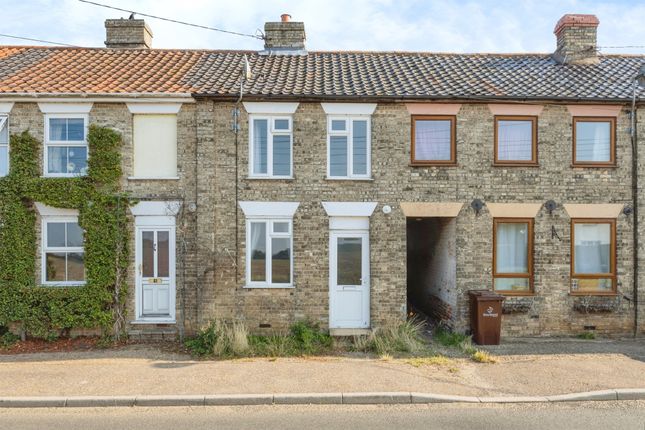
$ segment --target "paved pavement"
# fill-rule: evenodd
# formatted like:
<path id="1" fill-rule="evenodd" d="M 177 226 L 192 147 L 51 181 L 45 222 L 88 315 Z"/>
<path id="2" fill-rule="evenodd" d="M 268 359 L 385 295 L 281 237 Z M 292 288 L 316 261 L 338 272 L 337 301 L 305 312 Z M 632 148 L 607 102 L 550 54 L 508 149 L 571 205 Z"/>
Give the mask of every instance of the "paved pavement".
<path id="1" fill-rule="evenodd" d="M 551 355 L 574 354 L 610 354 L 619 353 L 627 357 L 640 361 L 645 362 L 645 338 L 636 339 L 631 338 L 619 339 L 606 339 L 586 340 L 574 338 L 520 338 L 504 339 L 501 345 L 489 346 L 479 347 L 496 355 Z"/>
<path id="2" fill-rule="evenodd" d="M 613 345 L 603 353 L 544 355 L 500 355 L 494 364 L 475 363 L 466 359 L 452 359 L 442 366 L 402 360 L 384 360 L 361 357 L 327 357 L 209 361 L 196 361 L 185 355 L 164 352 L 152 347 L 139 345 L 119 350 L 64 353 L 30 354 L 15 356 L 0 356 L 0 396 L 72 396 L 222 394 L 381 392 L 419 392 L 468 396 L 539 396 L 619 388 L 645 388 L 645 362 L 632 357 L 645 350 L 645 341 Z"/>
<path id="3" fill-rule="evenodd" d="M 643 430 L 645 426 L 645 401 L 632 402 L 604 402 L 557 404 L 474 405 L 437 405 L 341 406 L 297 406 L 207 407 L 194 408 L 186 407 L 153 408 L 43 409 L 0 409 L 0 430 L 83 429 L 129 430 L 232 429 L 335 429 L 376 430 L 397 428 L 430 430 L 435 429 L 452 429 L 503 430 L 508 429 L 591 430 L 600 429 Z"/>

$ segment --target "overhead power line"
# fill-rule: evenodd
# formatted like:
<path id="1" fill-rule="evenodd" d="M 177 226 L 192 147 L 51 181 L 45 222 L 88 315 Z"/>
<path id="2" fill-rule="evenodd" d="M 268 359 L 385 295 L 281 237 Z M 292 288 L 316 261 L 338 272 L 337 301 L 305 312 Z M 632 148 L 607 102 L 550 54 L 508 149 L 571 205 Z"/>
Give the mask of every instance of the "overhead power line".
<path id="1" fill-rule="evenodd" d="M 596 48 L 601 49 L 619 49 L 638 48 L 645 48 L 645 45 L 627 45 L 623 46 L 599 46 Z"/>
<path id="2" fill-rule="evenodd" d="M 259 39 L 263 39 L 263 36 L 232 31 L 220 29 L 203 25 L 190 23 L 173 19 L 153 15 L 135 11 L 129 9 L 125 9 L 87 0 L 78 0 L 81 2 L 97 6 L 120 11 L 151 18 L 165 21 L 188 26 L 209 30 L 228 34 Z"/>
<path id="3" fill-rule="evenodd" d="M 71 47 L 77 47 L 79 46 L 59 42 L 55 42 L 46 40 L 31 38 L 0 33 L 0 37 L 4 37 L 8 38 L 24 40 L 43 43 Z"/>

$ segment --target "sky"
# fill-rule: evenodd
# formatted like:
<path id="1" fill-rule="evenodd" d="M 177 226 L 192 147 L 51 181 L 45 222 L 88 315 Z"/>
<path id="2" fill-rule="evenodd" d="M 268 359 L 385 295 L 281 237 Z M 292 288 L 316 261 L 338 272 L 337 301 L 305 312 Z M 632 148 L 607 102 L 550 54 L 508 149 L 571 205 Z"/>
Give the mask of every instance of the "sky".
<path id="1" fill-rule="evenodd" d="M 450 1 L 446 0 L 158 0 L 94 0 L 102 3 L 135 11 L 243 33 L 257 34 L 266 21 L 279 21 L 281 13 L 290 13 L 293 21 L 304 21 L 307 37 L 307 50 L 359 50 L 457 52 L 463 53 L 484 52 L 553 52 L 555 47 L 554 25 L 564 13 L 591 13 L 599 17 L 598 44 L 602 53 L 645 54 L 645 48 L 609 48 L 616 46 L 645 45 L 645 0 L 496 0 Z M 126 17 L 130 14 L 82 3 L 77 0 L 1 0 L 3 15 L 0 33 L 90 47 L 103 47 L 105 38 L 104 19 Z M 143 17 L 153 31 L 153 48 L 216 49 L 239 49 L 260 50 L 264 47 L 261 40 L 204 30 Z M 37 43 L 0 37 L 0 45 L 33 45 Z"/>

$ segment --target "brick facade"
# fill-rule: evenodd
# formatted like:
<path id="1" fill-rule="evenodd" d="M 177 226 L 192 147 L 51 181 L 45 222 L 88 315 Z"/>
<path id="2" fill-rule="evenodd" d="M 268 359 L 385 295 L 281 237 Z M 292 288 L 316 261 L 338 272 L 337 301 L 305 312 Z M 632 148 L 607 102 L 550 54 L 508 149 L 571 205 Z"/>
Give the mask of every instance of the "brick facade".
<path id="1" fill-rule="evenodd" d="M 327 327 L 329 316 L 329 220 L 321 201 L 371 201 L 379 203 L 370 220 L 371 304 L 371 327 L 405 320 L 407 311 L 407 271 L 406 218 L 398 205 L 402 202 L 457 202 L 464 203 L 454 225 L 456 266 L 455 289 L 444 303 L 431 304 L 456 330 L 465 331 L 469 325 L 467 290 L 492 287 L 492 219 L 486 206 L 477 215 L 469 203 L 477 197 L 487 203 L 543 203 L 551 198 L 559 204 L 552 214 L 542 207 L 535 218 L 534 263 L 535 295 L 506 299 L 502 335 L 574 335 L 592 327 L 602 334 L 629 334 L 633 330 L 634 312 L 632 298 L 632 217 L 621 213 L 617 219 L 617 257 L 618 295 L 614 297 L 575 297 L 570 295 L 570 219 L 562 205 L 568 203 L 612 203 L 631 205 L 631 157 L 628 109 L 624 108 L 617 118 L 617 167 L 608 168 L 571 168 L 572 116 L 564 105 L 546 103 L 538 119 L 538 167 L 493 167 L 493 115 L 485 103 L 464 103 L 457 115 L 457 167 L 410 167 L 410 114 L 403 103 L 379 103 L 371 119 L 372 180 L 326 180 L 327 119 L 320 103 L 302 102 L 293 116 L 293 180 L 248 179 L 248 117 L 241 104 L 240 131 L 237 138 L 231 127 L 234 103 L 199 100 L 195 103 L 184 103 L 178 115 L 178 180 L 129 180 L 132 170 L 132 115 L 124 103 L 94 103 L 89 122 L 114 128 L 124 136 L 122 185 L 133 197 L 144 200 L 179 200 L 184 203 L 177 220 L 177 331 L 190 333 L 214 318 L 243 319 L 252 331 L 284 330 L 294 321 L 310 317 Z M 245 285 L 245 216 L 236 201 L 292 201 L 300 203 L 293 220 L 294 282 L 293 289 L 246 289 Z M 11 134 L 28 130 L 41 141 L 43 137 L 43 115 L 35 103 L 16 103 L 10 115 Z M 134 238 L 132 234 L 131 291 L 134 295 Z M 645 112 L 639 111 L 639 135 L 645 135 Z M 153 326 L 132 326 L 133 334 L 161 328 Z M 645 310 L 641 306 L 639 332 L 645 331 Z M 645 276 L 640 279 L 640 297 L 645 297 Z M 645 254 L 641 241 L 640 265 L 645 265 Z M 133 297 L 128 310 L 130 318 L 135 314 Z M 645 213 L 641 201 L 640 221 L 645 223 Z M 384 204 L 393 207 L 389 215 L 382 211 Z M 589 309 L 601 309 L 605 312 L 584 313 Z M 197 203 L 195 212 L 189 210 L 190 203 Z M 640 176 L 645 177 L 642 162 Z"/>

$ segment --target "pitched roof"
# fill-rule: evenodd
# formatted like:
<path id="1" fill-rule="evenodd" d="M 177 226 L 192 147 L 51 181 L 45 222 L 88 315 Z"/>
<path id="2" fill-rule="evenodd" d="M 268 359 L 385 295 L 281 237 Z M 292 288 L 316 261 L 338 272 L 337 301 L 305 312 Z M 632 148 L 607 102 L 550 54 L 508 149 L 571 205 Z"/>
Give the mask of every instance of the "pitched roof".
<path id="1" fill-rule="evenodd" d="M 234 97 L 238 95 L 244 54 L 248 58 L 253 74 L 244 89 L 246 97 L 307 98 L 350 99 L 354 98 L 403 99 L 457 98 L 631 100 L 633 79 L 641 65 L 645 63 L 645 56 L 602 55 L 598 64 L 587 65 L 559 64 L 548 54 L 448 54 L 393 52 L 310 52 L 306 55 L 264 55 L 254 51 L 158 50 L 138 50 L 91 48 L 13 47 L 0 47 L 0 93 L 122 94 L 127 93 L 151 94 L 156 93 L 171 94 L 190 93 L 203 96 Z"/>

